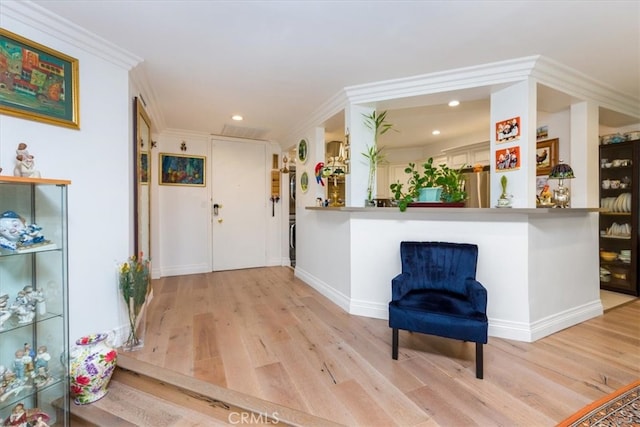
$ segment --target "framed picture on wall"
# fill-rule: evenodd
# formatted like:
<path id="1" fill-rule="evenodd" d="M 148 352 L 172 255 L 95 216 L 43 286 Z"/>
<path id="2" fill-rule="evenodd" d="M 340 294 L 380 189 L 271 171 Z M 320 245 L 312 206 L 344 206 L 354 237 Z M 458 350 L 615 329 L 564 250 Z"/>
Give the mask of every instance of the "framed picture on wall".
<path id="1" fill-rule="evenodd" d="M 548 175 L 554 165 L 558 163 L 558 152 L 559 138 L 536 142 L 536 175 Z"/>
<path id="2" fill-rule="evenodd" d="M 0 71 L 0 88 L 0 113 L 26 119 L 75 129 L 79 129 L 79 99 L 78 60 L 1 28 L 0 27 Z"/>
<path id="3" fill-rule="evenodd" d="M 499 122 L 496 123 L 496 143 L 503 143 L 518 140 L 521 134 L 520 117 L 515 117 L 510 119 Z"/>
<path id="4" fill-rule="evenodd" d="M 143 184 L 148 184 L 149 174 L 149 169 L 148 154 L 146 153 L 141 153 L 140 156 L 140 183 Z"/>
<path id="5" fill-rule="evenodd" d="M 206 158 L 202 156 L 192 156 L 176 154 L 160 153 L 160 175 L 159 183 L 163 185 L 206 186 L 205 174 L 206 172 Z"/>
<path id="6" fill-rule="evenodd" d="M 515 146 L 513 147 L 497 150 L 495 154 L 495 166 L 497 171 L 506 171 L 515 170 L 520 168 L 520 146 Z"/>

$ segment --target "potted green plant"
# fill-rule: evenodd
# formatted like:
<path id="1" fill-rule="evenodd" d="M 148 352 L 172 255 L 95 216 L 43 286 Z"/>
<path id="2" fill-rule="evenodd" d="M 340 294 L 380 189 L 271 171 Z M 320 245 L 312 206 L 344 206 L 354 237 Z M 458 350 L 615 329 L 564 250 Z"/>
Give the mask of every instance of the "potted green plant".
<path id="1" fill-rule="evenodd" d="M 404 172 L 410 175 L 407 183 L 408 187 L 406 192 L 404 191 L 404 184 L 397 182 L 390 185 L 390 188 L 401 211 L 405 211 L 410 202 L 417 201 L 434 201 L 457 202 L 466 200 L 467 195 L 463 188 L 463 181 L 462 168 L 458 169 L 453 169 L 445 165 L 433 166 L 433 158 L 429 158 L 422 166 L 422 171 L 418 170 L 415 163 L 410 163 Z M 424 194 L 427 189 L 434 189 L 435 195 L 431 199 L 425 198 Z"/>
<path id="2" fill-rule="evenodd" d="M 386 121 L 387 110 L 377 114 L 375 110 L 370 114 L 363 114 L 365 126 L 374 131 L 374 144 L 371 146 L 367 146 L 367 151 L 361 154 L 367 159 L 369 166 L 369 171 L 367 189 L 367 199 L 365 202 L 366 206 L 374 206 L 375 204 L 373 200 L 373 189 L 376 182 L 376 174 L 378 165 L 384 160 L 384 155 L 381 148 L 378 147 L 378 137 L 391 130 L 397 131 L 393 127 L 394 125 Z"/>

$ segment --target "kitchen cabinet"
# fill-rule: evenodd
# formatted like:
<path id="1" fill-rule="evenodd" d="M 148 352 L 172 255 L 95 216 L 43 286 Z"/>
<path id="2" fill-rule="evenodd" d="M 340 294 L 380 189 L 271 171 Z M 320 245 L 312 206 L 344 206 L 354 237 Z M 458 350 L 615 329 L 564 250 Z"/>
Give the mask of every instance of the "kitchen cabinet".
<path id="1" fill-rule="evenodd" d="M 0 176 L 0 282 L 0 419 L 6 420 L 17 404 L 23 404 L 28 414 L 36 409 L 46 423 L 52 426 L 69 426 L 69 384 L 67 370 L 68 362 L 68 279 L 67 234 L 67 189 L 70 181 Z"/>
<path id="2" fill-rule="evenodd" d="M 638 224 L 640 199 L 639 195 L 640 183 L 640 140 L 634 140 L 600 145 L 600 207 L 607 210 L 599 214 L 600 246 L 600 288 L 637 296 L 640 292 L 638 280 L 638 254 L 640 233 Z"/>

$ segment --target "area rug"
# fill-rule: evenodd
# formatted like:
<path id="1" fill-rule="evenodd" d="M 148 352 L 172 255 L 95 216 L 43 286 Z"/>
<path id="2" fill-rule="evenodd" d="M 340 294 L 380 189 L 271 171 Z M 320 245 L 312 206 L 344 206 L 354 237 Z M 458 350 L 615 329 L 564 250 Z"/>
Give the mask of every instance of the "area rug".
<path id="1" fill-rule="evenodd" d="M 611 394 L 588 405 L 570 417 L 558 424 L 558 427 L 625 426 L 640 426 L 640 380 L 637 381 L 618 390 Z"/>

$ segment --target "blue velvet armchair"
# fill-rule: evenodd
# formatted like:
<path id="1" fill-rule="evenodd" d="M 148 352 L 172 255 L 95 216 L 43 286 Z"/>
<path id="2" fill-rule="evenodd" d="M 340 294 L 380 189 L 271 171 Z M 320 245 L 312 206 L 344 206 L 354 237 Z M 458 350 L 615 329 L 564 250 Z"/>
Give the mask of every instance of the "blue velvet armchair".
<path id="1" fill-rule="evenodd" d="M 438 242 L 413 242 L 403 241 L 400 248 L 402 270 L 400 274 L 392 279 L 392 300 L 389 304 L 389 325 L 392 329 L 392 357 L 397 361 L 399 329 L 466 341 L 476 342 L 476 377 L 483 379 L 483 344 L 487 344 L 488 334 L 488 320 L 486 315 L 487 299 L 486 289 L 475 279 L 478 253 L 478 247 L 473 244 Z"/>

